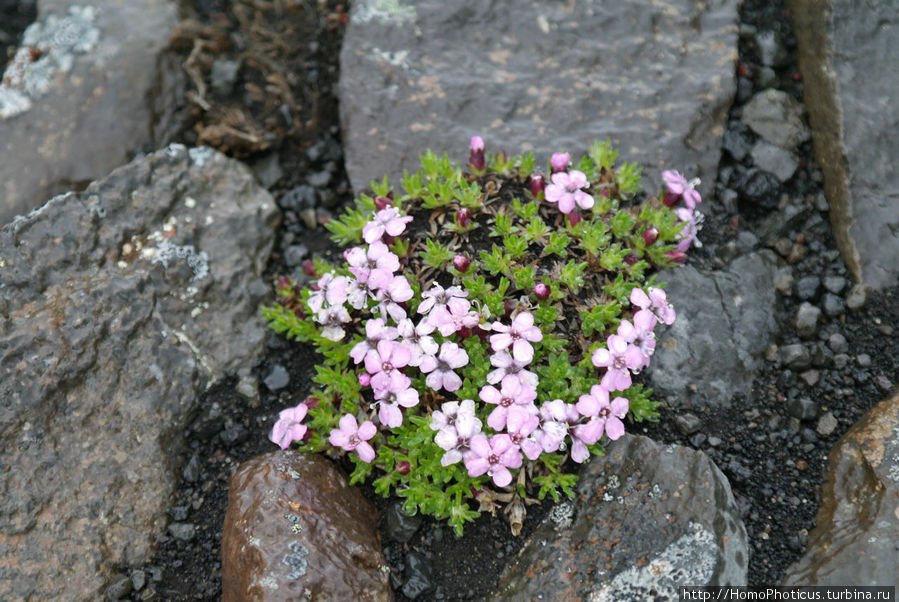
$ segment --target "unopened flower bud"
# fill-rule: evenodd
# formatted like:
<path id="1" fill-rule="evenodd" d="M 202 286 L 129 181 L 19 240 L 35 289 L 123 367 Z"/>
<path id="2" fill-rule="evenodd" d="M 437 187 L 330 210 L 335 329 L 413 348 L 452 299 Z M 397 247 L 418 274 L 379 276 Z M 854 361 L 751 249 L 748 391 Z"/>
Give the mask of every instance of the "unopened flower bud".
<path id="1" fill-rule="evenodd" d="M 277 282 L 277 289 L 282 290 L 290 287 L 290 279 L 286 276 L 280 276 Z"/>
<path id="2" fill-rule="evenodd" d="M 366 387 L 370 385 L 371 380 L 371 376 L 368 372 L 363 372 L 358 375 L 358 381 L 361 386 Z"/>
<path id="3" fill-rule="evenodd" d="M 648 246 L 652 245 L 658 238 L 659 234 L 659 229 L 653 226 L 643 231 L 642 236 L 645 244 Z"/>
<path id="4" fill-rule="evenodd" d="M 475 170 L 480 171 L 484 170 L 486 166 L 485 147 L 483 139 L 478 136 L 471 137 L 469 165 Z"/>
<path id="5" fill-rule="evenodd" d="M 463 273 L 467 272 L 470 266 L 471 261 L 466 255 L 458 254 L 453 259 L 453 265 L 458 271 Z"/>
<path id="6" fill-rule="evenodd" d="M 396 468 L 397 472 L 401 475 L 407 475 L 411 470 L 411 464 L 407 461 L 401 461 L 396 464 Z"/>
<path id="7" fill-rule="evenodd" d="M 303 403 L 310 409 L 315 408 L 319 403 L 319 398 L 315 397 L 307 397 L 304 401 Z"/>
<path id="8" fill-rule="evenodd" d="M 545 191 L 546 184 L 545 180 L 542 174 L 535 174 L 531 176 L 529 184 L 531 194 L 535 197 L 539 197 L 538 196 Z"/>
<path id="9" fill-rule="evenodd" d="M 573 227 L 582 221 L 582 215 L 580 211 L 574 208 L 570 213 L 567 214 L 567 218 L 569 225 Z"/>
<path id="10" fill-rule="evenodd" d="M 682 263 L 686 261 L 687 257 L 686 253 L 682 251 L 676 250 L 672 250 L 665 253 L 666 257 L 671 261 L 678 263 Z"/>
<path id="11" fill-rule="evenodd" d="M 304 260 L 301 264 L 301 268 L 306 275 L 312 277 L 316 276 L 316 269 L 313 260 Z"/>
<path id="12" fill-rule="evenodd" d="M 537 283 L 534 288 L 534 293 L 537 298 L 542 301 L 547 300 L 551 294 L 551 290 L 550 286 L 544 283 Z"/>
<path id="13" fill-rule="evenodd" d="M 551 155 L 550 164 L 552 173 L 562 172 L 567 170 L 571 162 L 569 153 L 565 152 L 558 152 Z"/>
<path id="14" fill-rule="evenodd" d="M 462 208 L 457 212 L 456 217 L 457 224 L 462 227 L 466 228 L 470 226 L 473 218 L 470 210 L 466 208 Z"/>
<path id="15" fill-rule="evenodd" d="M 375 197 L 374 203 L 377 210 L 379 211 L 392 206 L 392 202 L 390 198 L 382 196 Z"/>
<path id="16" fill-rule="evenodd" d="M 508 318 L 512 313 L 515 308 L 515 305 L 513 301 L 509 299 L 505 299 L 503 303 L 504 311 L 504 317 Z"/>
<path id="17" fill-rule="evenodd" d="M 663 204 L 669 207 L 675 206 L 681 199 L 683 195 L 667 192 L 663 199 Z"/>
<path id="18" fill-rule="evenodd" d="M 466 339 L 473 335 L 474 333 L 472 329 L 463 325 L 457 332 L 461 339 Z"/>
<path id="19" fill-rule="evenodd" d="M 636 264 L 639 260 L 638 256 L 634 254 L 627 254 L 623 259 L 623 260 L 628 266 L 632 266 Z"/>

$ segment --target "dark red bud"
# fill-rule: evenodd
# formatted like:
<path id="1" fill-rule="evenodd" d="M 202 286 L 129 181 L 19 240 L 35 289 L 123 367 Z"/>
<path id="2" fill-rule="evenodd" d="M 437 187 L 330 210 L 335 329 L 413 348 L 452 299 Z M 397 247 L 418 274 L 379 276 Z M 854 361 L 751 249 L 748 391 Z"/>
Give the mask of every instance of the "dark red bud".
<path id="1" fill-rule="evenodd" d="M 629 266 L 633 266 L 634 265 L 639 261 L 639 257 L 633 254 L 629 254 L 624 257 L 623 261 Z"/>
<path id="2" fill-rule="evenodd" d="M 678 194 L 667 192 L 663 199 L 663 204 L 669 207 L 673 207 L 681 200 L 682 196 Z"/>
<path id="3" fill-rule="evenodd" d="M 411 464 L 407 461 L 401 461 L 396 464 L 396 468 L 397 472 L 401 475 L 407 475 L 411 470 Z"/>
<path id="4" fill-rule="evenodd" d="M 457 212 L 456 216 L 456 220 L 459 226 L 466 228 L 470 226 L 473 218 L 470 210 L 466 208 L 462 208 Z"/>
<path id="5" fill-rule="evenodd" d="M 288 288 L 291 286 L 290 279 L 286 276 L 282 276 L 278 278 L 277 284 L 277 288 L 280 290 Z"/>
<path id="6" fill-rule="evenodd" d="M 314 408 L 318 405 L 320 401 L 319 398 L 315 397 L 307 397 L 304 401 L 305 405 L 310 409 Z"/>
<path id="7" fill-rule="evenodd" d="M 610 193 L 608 189 L 606 188 L 604 188 L 600 190 L 599 195 L 608 198 L 610 197 Z"/>
<path id="8" fill-rule="evenodd" d="M 504 317 L 509 317 L 514 309 L 515 307 L 514 302 L 508 299 L 504 299 Z"/>
<path id="9" fill-rule="evenodd" d="M 537 298 L 542 301 L 547 300 L 551 293 L 551 288 L 546 284 L 542 283 L 538 283 L 534 289 L 534 293 Z"/>
<path id="10" fill-rule="evenodd" d="M 458 254 L 453 259 L 453 265 L 458 271 L 463 273 L 467 272 L 470 266 L 471 261 L 466 255 Z"/>
<path id="11" fill-rule="evenodd" d="M 313 261 L 309 260 L 304 260 L 301 264 L 302 269 L 304 273 L 308 276 L 313 277 L 317 275 L 315 265 Z"/>
<path id="12" fill-rule="evenodd" d="M 375 198 L 374 202 L 376 209 L 380 211 L 388 207 L 392 206 L 392 202 L 391 199 L 383 196 L 379 196 Z"/>
<path id="13" fill-rule="evenodd" d="M 483 171 L 486 167 L 486 163 L 485 152 L 483 148 L 478 149 L 472 149 L 470 155 L 469 164 L 473 170 L 479 171 Z"/>
<path id="14" fill-rule="evenodd" d="M 573 209 L 567 216 L 568 224 L 573 227 L 582 221 L 582 215 L 578 209 Z"/>
<path id="15" fill-rule="evenodd" d="M 687 257 L 686 253 L 678 250 L 673 250 L 665 253 L 666 257 L 671 261 L 678 263 L 682 263 L 686 261 Z"/>
<path id="16" fill-rule="evenodd" d="M 396 237 L 390 235 L 385 233 L 382 237 L 381 241 L 386 245 L 388 246 L 392 245 L 395 241 Z"/>
<path id="17" fill-rule="evenodd" d="M 474 334 L 473 329 L 465 326 L 462 326 L 457 332 L 462 339 L 466 339 Z"/>
<path id="18" fill-rule="evenodd" d="M 659 234 L 659 229 L 653 226 L 643 231 L 642 236 L 645 244 L 648 246 L 652 245 L 658 238 Z"/>
<path id="19" fill-rule="evenodd" d="M 543 175 L 539 174 L 536 174 L 531 176 L 529 184 L 530 191 L 533 196 L 537 197 L 544 192 L 546 185 Z"/>

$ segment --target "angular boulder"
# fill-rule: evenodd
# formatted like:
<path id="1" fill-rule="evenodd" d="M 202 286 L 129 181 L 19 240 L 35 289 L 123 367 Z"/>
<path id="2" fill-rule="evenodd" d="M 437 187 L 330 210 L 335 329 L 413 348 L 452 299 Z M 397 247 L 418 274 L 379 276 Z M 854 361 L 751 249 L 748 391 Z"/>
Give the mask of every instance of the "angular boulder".
<path id="1" fill-rule="evenodd" d="M 318 600 L 391 601 L 393 596 L 377 529 L 377 511 L 358 489 L 350 486 L 342 472 L 324 457 L 287 450 L 268 453 L 244 462 L 231 479 L 222 542 L 222 600 L 226 602 L 253 600 L 263 601 Z"/>
<path id="2" fill-rule="evenodd" d="M 492 600 L 621 600 L 678 599 L 678 588 L 684 585 L 746 585 L 749 556 L 746 532 L 726 477 L 704 453 L 680 446 L 664 446 L 642 436 L 627 435 L 607 446 L 607 456 L 594 458 L 582 469 L 573 511 L 564 516 L 557 507 L 535 531 L 504 573 Z"/>
<path id="3" fill-rule="evenodd" d="M 554 150 L 583 154 L 594 140 L 609 138 L 622 152 L 621 160 L 640 162 L 652 183 L 659 184 L 661 169 L 676 169 L 714 181 L 726 117 L 735 92 L 735 63 L 737 56 L 737 0 L 718 0 L 699 4 L 686 0 L 637 0 L 625 2 L 520 3 L 513 0 L 486 3 L 362 0 L 353 4 L 342 50 L 339 93 L 347 172 L 357 192 L 388 173 L 395 183 L 405 170 L 418 169 L 418 155 L 428 148 L 467 160 L 469 137 L 481 134 L 491 153 L 503 148 L 512 153 L 534 150 L 541 168 Z"/>
<path id="4" fill-rule="evenodd" d="M 899 551 L 897 545 L 899 530 L 899 392 L 877 404 L 845 433 L 832 451 L 822 490 L 821 502 L 814 528 L 810 533 L 808 547 L 800 559 L 787 569 L 784 583 L 788 585 L 896 585 L 899 581 Z"/>
<path id="5" fill-rule="evenodd" d="M 877 289 L 895 286 L 899 280 L 899 174 L 895 167 L 895 133 L 899 128 L 899 74 L 895 67 L 895 51 L 899 43 L 899 15 L 893 2 L 855 2 L 851 0 L 787 0 L 793 16 L 804 86 L 804 97 L 812 130 L 815 157 L 824 175 L 824 191 L 830 206 L 830 217 L 834 235 L 844 260 L 856 280 Z"/>
<path id="6" fill-rule="evenodd" d="M 774 314 L 776 299 L 774 284 L 778 262 L 772 252 L 765 250 L 738 257 L 724 270 L 707 272 L 688 266 L 665 271 L 659 277 L 660 282 L 667 282 L 666 295 L 678 313 L 674 324 L 658 334 L 657 352 L 648 373 L 652 387 L 669 398 L 669 403 L 678 408 L 696 408 L 704 404 L 727 404 L 735 393 L 748 393 L 755 373 L 761 364 L 764 352 L 777 330 Z"/>
<path id="7" fill-rule="evenodd" d="M 80 187 L 126 163 L 136 152 L 155 147 L 167 112 L 176 104 L 178 85 L 173 83 L 183 77 L 180 66 L 169 60 L 164 52 L 177 19 L 175 2 L 168 0 L 92 0 L 86 3 L 69 0 L 39 0 L 38 20 L 25 30 L 19 50 L 3 74 L 0 89 L 0 225 L 45 203 L 51 196 Z"/>
<path id="8" fill-rule="evenodd" d="M 149 560 L 155 536 L 163 531 L 180 467 L 173 465 L 202 391 L 228 373 L 249 378 L 249 370 L 263 351 L 266 329 L 257 316 L 269 290 L 261 278 L 273 241 L 278 209 L 268 193 L 258 186 L 248 168 L 208 149 L 174 145 L 122 167 L 80 193 L 57 196 L 41 208 L 0 228 L 0 446 L 3 450 L 0 484 L 0 599 L 99 599 L 116 565 L 139 565 Z"/>

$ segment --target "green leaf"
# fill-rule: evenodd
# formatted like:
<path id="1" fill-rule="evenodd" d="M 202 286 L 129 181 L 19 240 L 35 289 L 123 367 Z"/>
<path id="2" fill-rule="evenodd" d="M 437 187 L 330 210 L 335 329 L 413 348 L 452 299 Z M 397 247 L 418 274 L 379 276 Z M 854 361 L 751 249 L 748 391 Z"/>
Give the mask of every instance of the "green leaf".
<path id="1" fill-rule="evenodd" d="M 566 250 L 571 241 L 570 237 L 565 232 L 551 232 L 549 240 L 544 249 L 545 255 L 555 254 L 562 257 L 566 256 Z"/>
<path id="2" fill-rule="evenodd" d="M 514 260 L 524 256 L 527 252 L 528 242 L 525 238 L 518 236 L 506 236 L 503 240 L 504 246 Z"/>
<path id="3" fill-rule="evenodd" d="M 597 169 L 611 169 L 619 154 L 620 153 L 611 146 L 611 139 L 607 139 L 601 142 L 597 141 L 592 144 L 588 152 L 589 156 L 593 161 Z"/>
<path id="4" fill-rule="evenodd" d="M 618 302 L 613 302 L 608 304 L 602 304 L 580 312 L 581 320 L 581 328 L 585 336 L 589 337 L 595 333 L 604 333 L 610 326 L 614 327 L 618 325 L 621 311 L 621 306 Z"/>
<path id="5" fill-rule="evenodd" d="M 419 256 L 426 265 L 436 268 L 442 268 L 452 261 L 453 257 L 453 252 L 447 247 L 443 245 L 433 238 L 427 238 L 425 241 L 425 248 L 418 252 Z"/>
<path id="6" fill-rule="evenodd" d="M 484 270 L 494 276 L 501 272 L 504 273 L 510 269 L 512 258 L 504 249 L 494 244 L 492 247 L 491 252 L 481 251 L 480 256 L 481 264 Z"/>
<path id="7" fill-rule="evenodd" d="M 572 291 L 573 293 L 577 293 L 584 284 L 584 280 L 583 273 L 589 265 L 585 262 L 577 262 L 573 260 L 569 260 L 562 268 L 560 274 L 559 281 Z"/>
<path id="8" fill-rule="evenodd" d="M 615 177 L 619 187 L 619 192 L 624 196 L 629 196 L 641 190 L 641 181 L 643 168 L 639 165 L 635 163 L 624 163 L 616 169 Z"/>
<path id="9" fill-rule="evenodd" d="M 513 225 L 513 220 L 511 215 L 501 213 L 497 213 L 495 217 L 495 222 L 494 227 L 490 230 L 489 235 L 492 237 L 507 237 L 515 233 L 518 229 Z"/>

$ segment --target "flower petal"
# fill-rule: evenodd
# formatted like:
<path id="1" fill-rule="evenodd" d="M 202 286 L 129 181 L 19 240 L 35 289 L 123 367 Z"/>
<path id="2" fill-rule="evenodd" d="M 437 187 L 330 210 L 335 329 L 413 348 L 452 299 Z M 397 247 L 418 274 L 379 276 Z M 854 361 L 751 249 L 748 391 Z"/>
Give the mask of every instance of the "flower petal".
<path id="1" fill-rule="evenodd" d="M 375 452 L 372 446 L 366 442 L 362 441 L 356 446 L 355 450 L 359 456 L 364 462 L 369 463 L 375 458 Z"/>

